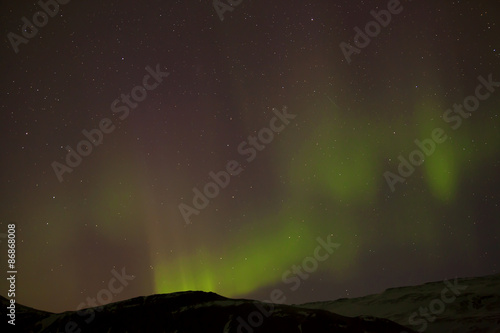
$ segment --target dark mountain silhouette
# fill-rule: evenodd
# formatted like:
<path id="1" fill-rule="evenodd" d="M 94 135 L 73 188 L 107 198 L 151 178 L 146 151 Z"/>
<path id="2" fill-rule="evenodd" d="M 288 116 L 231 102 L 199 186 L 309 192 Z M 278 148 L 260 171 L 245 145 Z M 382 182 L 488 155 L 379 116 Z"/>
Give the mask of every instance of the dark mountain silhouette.
<path id="1" fill-rule="evenodd" d="M 432 322 L 428 322 L 424 331 L 428 333 L 437 332 L 500 332 L 500 274 L 486 277 L 435 282 L 413 287 L 392 288 L 380 294 L 353 299 L 341 299 L 336 301 L 311 303 L 302 305 L 278 305 L 243 299 L 229 299 L 213 293 L 193 291 L 139 297 L 94 308 L 58 313 L 51 313 L 16 304 L 16 323 L 15 327 L 6 323 L 8 300 L 1 296 L 2 332 L 93 333 L 143 332 L 152 333 L 199 333 L 253 333 L 278 332 L 289 333 L 356 332 L 413 333 L 423 329 L 423 324 L 411 325 L 408 318 L 420 308 L 439 303 L 437 299 L 447 296 L 446 308 Z M 454 298 L 449 290 L 447 295 L 442 289 L 451 287 L 458 295 Z M 424 318 L 416 316 L 413 323 Z"/>
<path id="2" fill-rule="evenodd" d="M 101 333 L 136 332 L 158 333 L 162 332 L 175 333 L 215 332 L 220 333 L 244 333 L 285 332 L 289 333 L 358 332 L 400 333 L 405 328 L 388 320 L 369 317 L 349 318 L 323 310 L 304 309 L 298 306 L 272 305 L 273 310 L 269 304 L 250 300 L 226 298 L 213 293 L 192 291 L 135 298 L 106 305 L 99 309 L 90 309 L 83 315 L 71 311 L 55 314 L 17 305 L 16 324 L 15 331 L 20 332 L 74 333 L 83 332 Z M 8 301 L 2 297 L 2 316 L 6 318 L 5 309 Z M 12 332 L 13 327 L 9 325 L 7 332 Z M 4 319 L 2 326 L 8 325 Z M 90 313 L 96 314 L 93 319 Z"/>

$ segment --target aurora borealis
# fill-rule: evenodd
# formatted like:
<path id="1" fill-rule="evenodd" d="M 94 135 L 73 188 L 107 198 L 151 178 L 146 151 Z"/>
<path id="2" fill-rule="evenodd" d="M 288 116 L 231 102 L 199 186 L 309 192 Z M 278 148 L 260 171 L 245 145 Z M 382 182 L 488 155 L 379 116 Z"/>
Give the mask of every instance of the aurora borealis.
<path id="1" fill-rule="evenodd" d="M 136 276 L 112 301 L 138 296 L 187 290 L 213 291 L 224 296 L 266 300 L 274 288 L 286 289 L 287 304 L 361 296 L 393 287 L 499 272 L 500 197 L 500 87 L 494 88 L 469 117 L 462 117 L 460 127 L 445 121 L 444 113 L 475 94 L 479 76 L 500 83 L 500 9 L 494 1 L 401 1 L 402 10 L 348 64 L 340 43 L 352 43 L 356 30 L 374 19 L 370 12 L 386 10 L 388 1 L 364 2 L 322 0 L 242 1 L 221 20 L 211 1 L 69 1 L 15 53 L 7 33 L 21 34 L 22 16 L 31 19 L 40 8 L 35 1 L 2 3 L 2 150 L 1 206 L 0 233 L 6 233 L 8 223 L 17 224 L 17 303 L 49 311 L 75 310 L 79 304 L 106 287 L 114 269 Z M 430 138 L 437 127 L 448 137 L 392 192 L 383 175 L 386 171 L 397 173 L 400 155 L 406 158 L 418 147 L 414 141 Z M 194 188 L 200 189 L 213 180 L 209 175 L 226 169 L 229 161 L 237 161 L 242 169 L 187 224 L 178 207 L 182 203 L 192 206 Z M 314 253 L 318 237 L 329 237 L 341 246 L 293 291 L 286 288 L 282 274 Z M 109 119 L 115 127 L 60 182 L 52 166 L 53 161 L 64 164 L 68 146 L 75 150 L 86 132 L 100 127 L 102 119 Z M 284 106 L 294 118 L 249 160 L 238 146 L 256 136 Z M 145 76 L 158 66 L 169 74 L 135 106 L 134 97 L 140 97 Z M 2 278 L 0 294 L 6 295 L 7 281 Z M 0 242 L 4 265 L 8 248 Z"/>

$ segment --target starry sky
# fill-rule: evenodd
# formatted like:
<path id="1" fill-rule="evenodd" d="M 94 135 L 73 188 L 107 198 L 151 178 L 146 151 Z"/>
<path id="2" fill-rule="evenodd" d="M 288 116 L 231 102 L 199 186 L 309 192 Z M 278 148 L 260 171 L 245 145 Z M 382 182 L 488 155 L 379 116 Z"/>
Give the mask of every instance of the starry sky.
<path id="1" fill-rule="evenodd" d="M 58 12 L 46 17 L 46 24 L 23 40 L 21 26 L 40 9 L 34 0 L 1 3 L 1 136 L 2 166 L 1 170 L 0 233 L 7 233 L 7 223 L 17 224 L 17 302 L 48 311 L 75 310 L 78 305 L 108 286 L 114 269 L 136 276 L 112 301 L 145 295 L 186 290 L 214 291 L 224 296 L 266 300 L 274 288 L 283 290 L 288 304 L 361 296 L 388 288 L 451 278 L 498 273 L 500 198 L 500 87 L 483 87 L 478 109 L 464 116 L 450 109 L 475 93 L 481 77 L 500 82 L 500 8 L 495 1 L 401 1 L 388 23 L 365 44 L 354 35 L 375 17 L 369 12 L 387 10 L 389 1 L 314 0 L 236 1 L 229 11 L 223 0 L 216 11 L 211 1 L 61 1 Z M 313 254 L 319 236 L 341 245 L 293 292 L 282 279 L 283 273 Z M 193 206 L 194 188 L 202 190 L 211 180 L 209 173 L 224 171 L 231 160 L 239 164 L 226 186 L 186 222 L 178 205 Z M 414 140 L 430 140 L 436 128 L 446 137 L 404 180 L 389 186 L 386 174 L 398 175 L 399 156 L 406 159 L 418 148 Z M 271 126 L 272 118 L 284 110 L 292 116 L 269 141 L 269 129 L 262 132 L 267 144 L 255 144 L 252 155 L 241 153 L 242 144 Z M 70 160 L 70 169 L 65 157 L 94 129 L 103 128 L 109 133 L 95 134 L 91 148 L 81 144 L 81 161 Z M 5 268 L 7 248 L 4 237 L 0 245 Z M 6 296 L 7 282 L 2 278 L 0 294 Z M 60 180 L 53 165 L 65 168 Z M 347 57 L 341 46 L 349 45 L 351 52 Z"/>

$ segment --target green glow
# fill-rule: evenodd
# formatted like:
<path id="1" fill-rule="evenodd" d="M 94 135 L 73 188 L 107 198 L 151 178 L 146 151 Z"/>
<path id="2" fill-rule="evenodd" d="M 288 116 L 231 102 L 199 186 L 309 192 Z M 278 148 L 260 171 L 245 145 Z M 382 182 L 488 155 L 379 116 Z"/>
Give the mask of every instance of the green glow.
<path id="1" fill-rule="evenodd" d="M 296 219 L 288 219 L 284 216 L 272 220 L 259 222 L 268 229 L 265 234 L 258 234 L 261 232 L 247 230 L 234 239 L 227 249 L 220 251 L 224 256 L 205 249 L 199 250 L 196 255 L 185 256 L 175 262 L 158 261 L 155 265 L 155 289 L 157 293 L 166 293 L 178 291 L 195 290 L 213 291 L 230 297 L 245 294 L 265 285 L 279 281 L 284 271 L 299 258 L 303 258 L 306 254 L 314 249 L 314 238 L 305 224 L 299 224 Z M 278 225 L 273 228 L 273 223 Z M 283 223 L 281 228 L 278 226 Z"/>
<path id="2" fill-rule="evenodd" d="M 417 139 L 421 142 L 425 140 L 432 140 L 432 134 L 435 129 L 442 129 L 448 138 L 444 143 L 434 143 L 435 147 L 433 153 L 426 157 L 422 166 L 428 188 L 434 196 L 441 201 L 448 202 L 454 198 L 457 190 L 458 176 L 457 161 L 455 157 L 455 153 L 456 147 L 450 141 L 450 135 L 455 133 L 442 121 L 441 116 L 443 111 L 438 101 L 430 99 L 423 99 L 415 108 L 415 122 L 418 135 Z"/>
<path id="3" fill-rule="evenodd" d="M 465 165 L 463 151 L 473 151 L 466 125 L 454 132 L 441 119 L 443 108 L 436 100 L 425 100 L 415 107 L 413 119 L 396 114 L 389 131 L 386 123 L 339 113 L 333 106 L 324 106 L 325 112 L 313 112 L 316 116 L 308 119 L 308 128 L 301 128 L 300 136 L 289 135 L 294 129 L 287 130 L 270 148 L 280 154 L 276 168 L 284 176 L 281 211 L 272 214 L 266 206 L 266 215 L 256 217 L 230 238 L 227 244 L 197 244 L 188 256 L 183 250 L 176 260 L 153 256 L 155 293 L 166 293 L 187 290 L 213 291 L 228 297 L 242 296 L 260 288 L 280 283 L 283 273 L 313 253 L 318 236 L 324 238 L 329 234 L 341 245 L 340 250 L 320 265 L 319 270 L 327 271 L 336 278 L 331 283 L 341 283 L 360 273 L 359 258 L 363 253 L 385 246 L 380 244 L 380 235 L 384 236 L 384 242 L 405 243 L 409 242 L 438 253 L 443 239 L 439 226 L 442 222 L 436 214 L 422 208 L 418 205 L 430 205 L 434 202 L 449 203 L 457 194 L 461 172 L 473 164 Z M 389 209 L 378 216 L 373 208 L 384 198 L 380 194 L 388 191 L 382 177 L 383 171 L 382 163 L 401 154 L 407 155 L 417 147 L 412 141 L 430 139 L 435 128 L 442 128 L 449 137 L 444 143 L 436 144 L 435 150 L 416 171 L 411 177 L 422 177 L 424 187 L 429 191 L 414 191 L 408 189 L 393 197 Z M 375 225 L 386 223 L 383 230 L 367 231 L 367 219 Z M 488 133 L 488 140 L 498 134 Z"/>
<path id="4" fill-rule="evenodd" d="M 367 132 L 363 127 L 357 126 L 357 129 L 346 130 L 345 126 L 340 125 L 346 122 L 331 116 L 323 119 L 316 124 L 311 133 L 303 142 L 290 169 L 290 178 L 296 186 L 295 190 L 299 191 L 303 186 L 308 185 L 327 189 L 337 199 L 355 202 L 366 202 L 374 198 L 377 189 L 378 171 L 375 155 L 377 149 L 367 137 Z"/>
<path id="5" fill-rule="evenodd" d="M 425 172 L 428 185 L 430 190 L 435 197 L 446 202 L 452 200 L 455 196 L 458 184 L 457 179 L 457 171 L 456 161 L 453 149 L 449 144 L 443 143 L 441 147 L 440 151 L 426 159 L 425 164 Z"/>

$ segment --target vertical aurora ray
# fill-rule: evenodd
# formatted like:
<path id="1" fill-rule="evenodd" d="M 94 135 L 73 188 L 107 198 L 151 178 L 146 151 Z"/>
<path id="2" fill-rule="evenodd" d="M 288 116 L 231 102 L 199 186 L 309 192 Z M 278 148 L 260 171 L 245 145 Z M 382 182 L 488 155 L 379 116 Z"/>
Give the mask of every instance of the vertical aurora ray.
<path id="1" fill-rule="evenodd" d="M 414 144 L 414 148 L 423 154 L 424 158 L 422 165 L 416 168 L 423 168 L 416 173 L 422 173 L 431 193 L 439 200 L 446 202 L 451 202 L 456 195 L 459 173 L 457 166 L 457 162 L 456 149 L 450 139 L 451 129 L 442 121 L 441 116 L 443 112 L 441 105 L 439 101 L 428 98 L 420 101 L 415 107 L 415 124 L 417 136 L 416 140 L 420 142 L 429 149 L 431 147 L 426 143 L 431 143 L 434 148 L 429 151 L 425 151 L 420 147 Z M 433 141 L 432 134 L 435 129 L 441 129 L 447 137 L 446 141 L 442 143 L 437 143 Z"/>
<path id="2" fill-rule="evenodd" d="M 167 261 L 161 260 L 155 263 L 155 289 L 157 293 L 165 293 L 186 290 L 200 290 L 217 292 L 227 296 L 243 295 L 263 286 L 279 281 L 284 271 L 295 262 L 300 260 L 314 248 L 315 240 L 307 225 L 291 217 L 282 214 L 275 219 L 264 219 L 255 223 L 263 227 L 267 225 L 267 229 L 265 235 L 259 235 L 259 228 L 245 230 L 231 240 L 229 244 L 225 244 L 223 249 L 214 250 L 204 249 L 200 247 L 194 255 L 182 256 L 176 260 Z"/>

